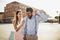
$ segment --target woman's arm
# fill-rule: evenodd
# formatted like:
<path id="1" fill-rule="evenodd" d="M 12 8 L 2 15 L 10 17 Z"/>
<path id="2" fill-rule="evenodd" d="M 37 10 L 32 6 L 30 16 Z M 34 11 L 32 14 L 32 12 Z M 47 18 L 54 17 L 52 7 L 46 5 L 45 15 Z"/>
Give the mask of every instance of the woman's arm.
<path id="1" fill-rule="evenodd" d="M 16 21 L 14 19 L 13 22 L 12 22 L 15 30 L 16 32 L 17 26 Z"/>
<path id="2" fill-rule="evenodd" d="M 23 20 L 21 24 L 16 30 L 17 31 L 21 29 L 19 28 L 22 28 L 24 24 L 24 22 Z"/>

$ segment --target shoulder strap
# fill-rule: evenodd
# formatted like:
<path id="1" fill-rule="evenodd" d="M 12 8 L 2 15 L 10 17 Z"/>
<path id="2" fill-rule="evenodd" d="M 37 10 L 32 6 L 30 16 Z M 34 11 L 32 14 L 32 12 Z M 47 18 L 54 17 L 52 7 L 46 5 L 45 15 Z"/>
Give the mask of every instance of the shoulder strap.
<path id="1" fill-rule="evenodd" d="M 37 24 L 36 15 L 35 18 L 35 34 L 37 34 Z"/>
<path id="2" fill-rule="evenodd" d="M 27 18 L 26 18 L 25 29 L 26 29 L 25 34 L 27 33 Z"/>

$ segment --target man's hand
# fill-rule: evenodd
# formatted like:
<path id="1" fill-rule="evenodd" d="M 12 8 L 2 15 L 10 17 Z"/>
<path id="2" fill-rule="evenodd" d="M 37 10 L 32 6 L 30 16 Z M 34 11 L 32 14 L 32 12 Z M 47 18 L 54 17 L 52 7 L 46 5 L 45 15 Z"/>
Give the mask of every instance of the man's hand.
<path id="1" fill-rule="evenodd" d="M 39 12 L 39 10 L 35 10 L 33 14 L 33 15 L 37 15 Z"/>

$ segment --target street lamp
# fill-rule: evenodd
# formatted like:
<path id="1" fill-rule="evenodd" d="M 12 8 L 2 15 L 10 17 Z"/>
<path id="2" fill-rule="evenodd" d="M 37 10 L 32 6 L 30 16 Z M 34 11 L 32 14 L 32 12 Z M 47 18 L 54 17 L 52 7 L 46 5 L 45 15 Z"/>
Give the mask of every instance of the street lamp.
<path id="1" fill-rule="evenodd" d="M 57 12 L 59 16 L 58 15 L 59 19 L 58 17 L 58 22 L 60 25 L 60 11 L 57 11 Z"/>
<path id="2" fill-rule="evenodd" d="M 58 22 L 60 25 L 60 11 L 57 11 L 58 15 Z"/>
<path id="3" fill-rule="evenodd" d="M 60 23 L 60 12 L 59 14 L 59 25 Z"/>

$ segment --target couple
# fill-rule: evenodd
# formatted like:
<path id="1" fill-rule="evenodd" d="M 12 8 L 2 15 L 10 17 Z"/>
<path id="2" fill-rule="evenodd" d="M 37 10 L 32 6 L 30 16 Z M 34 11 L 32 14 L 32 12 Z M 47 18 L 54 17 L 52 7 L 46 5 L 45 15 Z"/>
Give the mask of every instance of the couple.
<path id="1" fill-rule="evenodd" d="M 15 20 L 13 21 L 14 29 L 16 30 L 16 33 L 14 37 L 15 40 L 38 40 L 38 37 L 37 37 L 37 29 L 38 29 L 38 25 L 41 20 L 41 15 L 40 15 L 40 12 L 39 13 L 36 10 L 35 13 L 33 13 L 33 9 L 29 7 L 29 8 L 26 8 L 26 16 L 24 18 L 22 18 L 22 11 L 18 11 L 16 12 L 16 17 L 15 17 Z M 22 30 L 23 30 L 23 33 Z M 33 14 L 34 14 L 34 15 Z M 23 29 L 22 29 L 23 28 Z"/>

